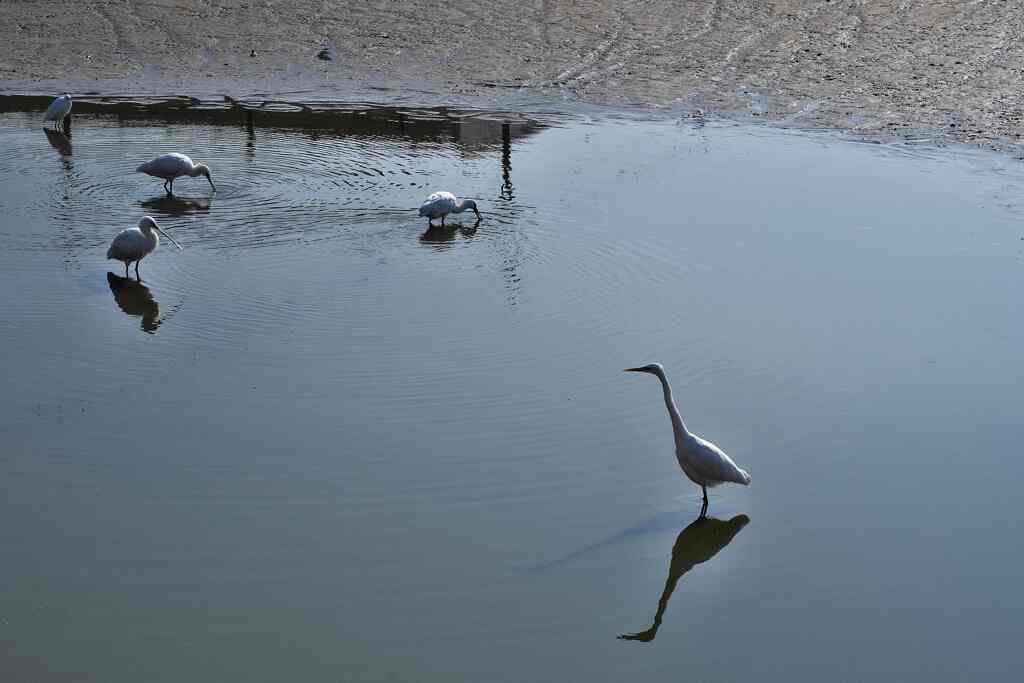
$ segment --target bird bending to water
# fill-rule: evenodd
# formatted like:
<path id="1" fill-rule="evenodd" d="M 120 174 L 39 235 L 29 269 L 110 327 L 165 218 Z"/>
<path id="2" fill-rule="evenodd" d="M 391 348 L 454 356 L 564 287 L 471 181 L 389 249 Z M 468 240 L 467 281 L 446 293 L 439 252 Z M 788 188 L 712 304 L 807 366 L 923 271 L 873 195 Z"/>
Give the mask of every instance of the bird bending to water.
<path id="1" fill-rule="evenodd" d="M 714 444 L 688 431 L 677 409 L 663 366 L 656 363 L 645 366 L 625 369 L 629 372 L 642 372 L 652 374 L 659 378 L 662 385 L 665 403 L 672 423 L 676 448 L 676 457 L 683 471 L 689 479 L 701 487 L 703 492 L 703 502 L 700 517 L 706 516 L 708 504 L 707 488 L 726 482 L 748 485 L 752 479 L 747 472 L 736 465 L 730 457 Z"/>
<path id="2" fill-rule="evenodd" d="M 169 153 L 158 157 L 149 162 L 140 165 L 136 170 L 165 180 L 164 188 L 168 195 L 173 194 L 173 183 L 175 179 L 181 176 L 195 177 L 201 175 L 206 177 L 215 192 L 216 188 L 211 178 L 209 167 L 201 163 L 194 163 L 189 156 L 178 153 Z"/>
<path id="3" fill-rule="evenodd" d="M 469 209 L 473 210 L 479 223 L 480 214 L 474 201 L 467 199 L 457 202 L 455 195 L 449 192 L 443 191 L 430 194 L 419 209 L 419 217 L 428 216 L 428 226 L 432 225 L 434 219 L 440 217 L 443 227 L 445 216 L 451 213 L 461 213 Z"/>
<path id="4" fill-rule="evenodd" d="M 129 264 L 134 261 L 137 280 L 139 276 L 138 268 L 140 260 L 155 250 L 159 243 L 159 237 L 157 233 L 164 235 L 181 251 L 182 247 L 169 235 L 160 228 L 152 217 L 144 216 L 140 221 L 137 228 L 132 228 L 124 230 L 115 237 L 110 246 L 107 253 L 107 258 L 122 261 L 125 265 L 125 273 L 127 278 Z"/>
<path id="5" fill-rule="evenodd" d="M 67 93 L 64 94 L 54 99 L 44 114 L 44 128 L 47 121 L 53 121 L 60 125 L 70 113 L 73 104 L 71 96 Z"/>

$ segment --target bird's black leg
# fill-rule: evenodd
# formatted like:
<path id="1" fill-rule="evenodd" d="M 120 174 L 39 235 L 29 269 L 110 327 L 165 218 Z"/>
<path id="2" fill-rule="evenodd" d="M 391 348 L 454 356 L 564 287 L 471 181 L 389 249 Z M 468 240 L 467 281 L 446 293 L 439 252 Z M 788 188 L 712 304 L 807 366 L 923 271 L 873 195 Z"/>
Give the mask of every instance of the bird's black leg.
<path id="1" fill-rule="evenodd" d="M 138 282 L 140 279 L 138 268 L 139 268 L 139 260 L 135 260 L 135 266 L 136 278 Z"/>
<path id="2" fill-rule="evenodd" d="M 703 501 L 700 516 L 702 518 L 706 516 L 708 505 L 708 500 L 706 487 L 702 484 L 703 497 Z"/>
<path id="3" fill-rule="evenodd" d="M 445 225 L 445 218 L 446 214 L 442 214 L 441 219 L 441 227 L 444 227 Z"/>
<path id="4" fill-rule="evenodd" d="M 126 280 L 129 274 L 128 272 L 129 266 L 130 261 L 125 261 L 124 263 L 125 267 L 125 276 Z"/>

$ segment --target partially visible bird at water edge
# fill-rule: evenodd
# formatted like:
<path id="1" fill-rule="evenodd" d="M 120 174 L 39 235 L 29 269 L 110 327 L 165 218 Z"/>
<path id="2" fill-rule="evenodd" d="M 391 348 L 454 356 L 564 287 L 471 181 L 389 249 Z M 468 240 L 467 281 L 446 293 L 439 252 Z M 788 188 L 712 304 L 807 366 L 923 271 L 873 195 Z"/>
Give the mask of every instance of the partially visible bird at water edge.
<path id="1" fill-rule="evenodd" d="M 173 194 L 173 183 L 176 178 L 183 176 L 196 177 L 202 175 L 206 178 L 215 192 L 216 188 L 212 180 L 209 167 L 201 163 L 194 163 L 190 157 L 179 153 L 165 154 L 138 166 L 137 171 L 152 176 L 165 179 L 164 188 L 168 195 Z"/>
<path id="2" fill-rule="evenodd" d="M 713 443 L 694 434 L 687 429 L 675 404 L 671 388 L 662 365 L 655 363 L 640 367 L 626 368 L 625 372 L 641 372 L 655 375 L 661 382 L 665 402 L 672 424 L 676 449 L 676 457 L 684 473 L 689 479 L 702 488 L 703 502 L 700 517 L 705 516 L 708 508 L 707 488 L 726 482 L 748 485 L 751 480 L 750 475 L 744 470 L 737 466 L 731 458 Z"/>
<path id="3" fill-rule="evenodd" d="M 54 121 L 58 126 L 62 124 L 70 113 L 73 104 L 71 96 L 67 93 L 66 93 L 54 99 L 47 109 L 44 115 L 44 127 L 48 121 Z"/>
<path id="4" fill-rule="evenodd" d="M 140 260 L 155 250 L 159 243 L 159 233 L 165 236 L 181 251 L 182 247 L 169 235 L 161 229 L 153 218 L 145 215 L 140 221 L 137 227 L 124 230 L 115 237 L 108 249 L 107 258 L 122 261 L 125 265 L 125 276 L 127 277 L 129 264 L 134 261 L 135 265 L 136 278 L 139 278 L 138 266 Z"/>
<path id="5" fill-rule="evenodd" d="M 473 210 L 479 223 L 481 217 L 475 201 L 467 199 L 458 202 L 454 194 L 444 191 L 432 193 L 424 202 L 419 209 L 419 216 L 428 218 L 428 226 L 433 225 L 433 219 L 441 218 L 441 226 L 444 226 L 445 217 L 452 213 L 461 213 L 467 210 Z"/>

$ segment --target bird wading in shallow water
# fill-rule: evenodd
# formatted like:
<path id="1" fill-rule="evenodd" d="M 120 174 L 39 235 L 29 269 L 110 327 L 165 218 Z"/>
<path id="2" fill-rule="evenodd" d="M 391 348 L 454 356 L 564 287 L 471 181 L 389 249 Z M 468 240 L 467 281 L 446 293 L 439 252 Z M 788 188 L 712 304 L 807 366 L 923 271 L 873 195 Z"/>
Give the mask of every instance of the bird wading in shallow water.
<path id="1" fill-rule="evenodd" d="M 481 217 L 475 202 L 467 199 L 457 202 L 455 195 L 449 192 L 442 191 L 431 194 L 424 202 L 419 209 L 419 216 L 428 218 L 428 228 L 433 220 L 440 217 L 442 226 L 444 226 L 445 216 L 451 213 L 460 213 L 471 209 L 476 215 L 478 223 Z"/>
<path id="2" fill-rule="evenodd" d="M 62 124 L 70 113 L 73 104 L 71 96 L 67 93 L 64 94 L 54 99 L 44 114 L 44 127 L 48 121 L 54 121 L 58 126 Z"/>
<path id="3" fill-rule="evenodd" d="M 132 228 L 124 230 L 115 237 L 108 249 L 107 258 L 122 261 L 125 265 L 125 276 L 127 277 L 129 264 L 134 261 L 137 280 L 139 277 L 138 266 L 140 260 L 155 250 L 159 243 L 159 237 L 157 233 L 164 235 L 181 251 L 182 247 L 169 235 L 160 228 L 152 217 L 144 216 L 140 221 L 137 228 Z"/>
<path id="4" fill-rule="evenodd" d="M 752 479 L 748 473 L 736 465 L 730 457 L 714 444 L 688 431 L 674 402 L 672 391 L 663 367 L 657 363 L 640 367 L 626 368 L 625 372 L 641 372 L 655 375 L 661 382 L 666 406 L 672 423 L 677 459 L 683 471 L 689 479 L 701 487 L 703 492 L 703 502 L 700 516 L 705 517 L 708 506 L 707 487 L 712 487 L 724 482 L 729 482 L 748 485 Z"/>
<path id="5" fill-rule="evenodd" d="M 194 163 L 189 156 L 178 153 L 170 153 L 158 157 L 137 167 L 137 172 L 164 179 L 164 188 L 168 195 L 173 194 L 173 183 L 176 178 L 183 176 L 195 177 L 200 175 L 205 176 L 215 192 L 216 188 L 212 180 L 209 167 L 201 163 Z"/>

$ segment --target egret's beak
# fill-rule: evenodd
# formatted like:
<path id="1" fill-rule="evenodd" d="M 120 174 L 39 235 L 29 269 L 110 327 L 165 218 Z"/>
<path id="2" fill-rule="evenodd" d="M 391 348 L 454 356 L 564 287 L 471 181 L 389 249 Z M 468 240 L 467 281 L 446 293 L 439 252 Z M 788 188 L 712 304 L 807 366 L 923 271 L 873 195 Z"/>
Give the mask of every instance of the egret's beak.
<path id="1" fill-rule="evenodd" d="M 648 372 L 645 368 L 641 367 L 637 367 L 635 368 L 629 368 L 622 370 L 625 372 Z"/>
<path id="2" fill-rule="evenodd" d="M 154 224 L 154 228 L 162 235 L 174 244 L 179 250 L 183 250 L 183 247 L 178 243 L 168 234 L 159 227 Z"/>
<path id="3" fill-rule="evenodd" d="M 213 182 L 211 177 L 207 174 L 207 179 L 211 186 L 214 192 L 216 192 L 216 187 Z"/>
<path id="4" fill-rule="evenodd" d="M 480 221 L 481 220 L 481 216 L 480 212 L 476 209 L 474 209 L 476 215 L 477 221 Z"/>

